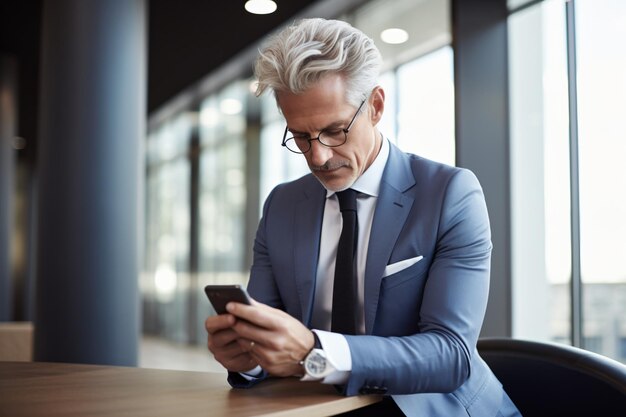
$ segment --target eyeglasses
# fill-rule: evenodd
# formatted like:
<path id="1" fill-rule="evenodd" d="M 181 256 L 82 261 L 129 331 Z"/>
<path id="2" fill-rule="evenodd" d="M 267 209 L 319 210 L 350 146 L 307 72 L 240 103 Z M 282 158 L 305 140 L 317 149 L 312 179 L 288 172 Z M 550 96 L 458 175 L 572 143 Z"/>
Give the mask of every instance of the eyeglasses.
<path id="1" fill-rule="evenodd" d="M 355 114 L 346 128 L 331 129 L 321 131 L 316 138 L 311 138 L 304 134 L 297 134 L 292 137 L 287 138 L 287 134 L 289 131 L 289 126 L 286 127 L 282 142 L 282 146 L 286 147 L 290 151 L 299 154 L 303 154 L 307 152 L 311 149 L 311 142 L 317 140 L 323 145 L 327 147 L 337 147 L 343 145 L 347 140 L 347 135 L 355 121 L 357 116 L 367 99 L 365 98 L 359 106 Z"/>

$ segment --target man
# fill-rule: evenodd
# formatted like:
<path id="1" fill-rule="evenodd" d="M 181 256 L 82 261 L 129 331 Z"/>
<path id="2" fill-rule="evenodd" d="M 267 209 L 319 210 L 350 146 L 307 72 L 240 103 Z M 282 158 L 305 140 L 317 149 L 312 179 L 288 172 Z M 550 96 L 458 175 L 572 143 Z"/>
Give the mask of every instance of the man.
<path id="1" fill-rule="evenodd" d="M 287 123 L 283 146 L 304 156 L 312 174 L 275 188 L 266 200 L 254 245 L 254 257 L 248 289 L 254 301 L 251 306 L 230 302 L 227 313 L 207 318 L 208 348 L 229 372 L 229 382 L 235 387 L 248 387 L 270 376 L 295 376 L 337 385 L 345 395 L 377 393 L 387 397 L 371 414 L 431 416 L 477 416 L 520 415 L 494 375 L 477 353 L 476 344 L 487 303 L 491 247 L 489 223 L 482 189 L 473 173 L 403 153 L 386 139 L 376 127 L 383 114 L 385 94 L 377 82 L 382 60 L 372 40 L 343 21 L 305 18 L 272 37 L 261 52 L 255 67 L 259 95 L 270 88 Z M 345 261 L 343 229 L 348 230 L 350 221 L 359 226 L 346 233 L 356 234 L 356 260 Z M 356 207 L 346 208 L 344 200 L 348 194 L 357 194 Z"/>

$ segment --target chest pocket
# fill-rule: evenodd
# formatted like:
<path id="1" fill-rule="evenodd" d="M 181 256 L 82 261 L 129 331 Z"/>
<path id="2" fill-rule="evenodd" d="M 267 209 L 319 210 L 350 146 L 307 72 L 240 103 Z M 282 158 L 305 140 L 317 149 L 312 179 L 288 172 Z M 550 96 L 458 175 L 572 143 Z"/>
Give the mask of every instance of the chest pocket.
<path id="1" fill-rule="evenodd" d="M 422 258 L 414 264 L 400 271 L 388 276 L 384 277 L 381 284 L 381 290 L 389 290 L 410 280 L 415 278 L 417 279 L 421 276 L 425 275 L 428 269 L 428 266 L 426 260 Z"/>
<path id="2" fill-rule="evenodd" d="M 400 336 L 418 333 L 419 316 L 425 284 L 428 273 L 428 264 L 423 260 L 407 268 L 392 275 L 386 277 L 382 279 L 374 330 L 375 334 L 383 336 Z"/>

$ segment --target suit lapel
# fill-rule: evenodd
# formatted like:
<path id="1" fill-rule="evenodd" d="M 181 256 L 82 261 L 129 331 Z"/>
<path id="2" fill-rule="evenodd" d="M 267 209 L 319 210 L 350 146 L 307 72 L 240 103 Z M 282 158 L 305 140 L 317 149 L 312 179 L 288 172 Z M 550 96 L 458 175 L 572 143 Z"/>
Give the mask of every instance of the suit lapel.
<path id="1" fill-rule="evenodd" d="M 385 268 L 390 258 L 392 250 L 406 220 L 415 199 L 404 194 L 406 190 L 415 184 L 415 179 L 410 167 L 408 158 L 398 149 L 390 143 L 390 154 L 383 175 L 378 199 L 373 221 L 368 250 L 364 283 L 364 306 L 366 334 L 372 334 L 378 303 L 381 282 Z"/>
<path id="2" fill-rule="evenodd" d="M 314 182 L 309 182 L 303 193 L 304 197 L 295 205 L 294 218 L 295 231 L 293 244 L 292 248 L 285 248 L 294 252 L 295 274 L 295 281 L 302 312 L 302 321 L 306 326 L 310 324 L 315 288 L 315 281 L 321 234 L 321 230 L 326 191 L 312 176 Z"/>

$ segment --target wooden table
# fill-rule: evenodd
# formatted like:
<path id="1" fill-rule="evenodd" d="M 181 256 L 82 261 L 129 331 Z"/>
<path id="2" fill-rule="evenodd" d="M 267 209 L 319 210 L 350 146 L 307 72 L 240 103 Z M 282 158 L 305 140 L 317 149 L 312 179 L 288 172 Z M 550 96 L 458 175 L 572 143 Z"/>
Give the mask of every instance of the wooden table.
<path id="1" fill-rule="evenodd" d="M 26 417 L 79 416 L 170 416 L 181 417 L 204 416 L 216 417 L 259 416 L 328 416 L 351 410 L 380 401 L 380 396 L 365 396 L 345 397 L 338 395 L 332 386 L 311 382 L 301 382 L 293 378 L 268 380 L 250 389 L 231 389 L 226 382 L 225 373 L 215 373 L 146 369 L 138 368 L 35 362 L 0 362 L 0 416 Z"/>

